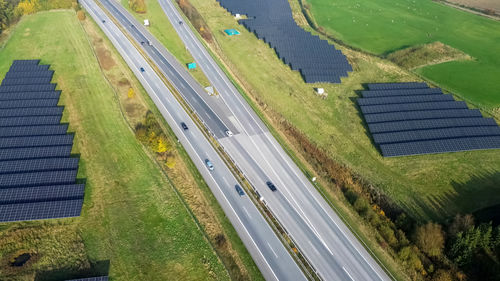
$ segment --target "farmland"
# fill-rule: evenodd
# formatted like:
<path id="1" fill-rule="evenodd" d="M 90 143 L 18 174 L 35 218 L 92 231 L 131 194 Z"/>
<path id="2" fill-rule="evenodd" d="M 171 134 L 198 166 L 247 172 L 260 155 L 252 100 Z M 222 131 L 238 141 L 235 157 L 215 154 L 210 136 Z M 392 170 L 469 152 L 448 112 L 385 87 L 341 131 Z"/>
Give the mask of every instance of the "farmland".
<path id="1" fill-rule="evenodd" d="M 473 103 L 488 108 L 495 108 L 500 106 L 500 100 L 497 83 L 500 76 L 500 53 L 498 49 L 500 42 L 500 22 L 489 19 L 445 6 L 428 0 L 416 1 L 399 0 L 361 1 L 354 2 L 346 0 L 337 1 L 317 0 L 308 0 L 315 21 L 329 33 L 351 46 L 379 55 L 386 55 L 394 51 L 415 45 L 439 41 L 457 49 L 473 57 L 474 61 L 455 61 L 426 67 L 416 70 L 417 73 Z"/>
<path id="2" fill-rule="evenodd" d="M 166 280 L 173 276 L 185 280 L 229 280 L 229 275 L 210 244 L 185 207 L 160 169 L 137 140 L 121 110 L 120 101 L 107 79 L 114 75 L 115 79 L 128 78 L 130 85 L 139 92 L 144 91 L 113 49 L 98 49 L 95 54 L 90 43 L 102 43 L 103 39 L 88 37 L 88 33 L 100 34 L 95 23 L 80 24 L 74 11 L 61 10 L 50 12 L 42 12 L 23 18 L 14 29 L 11 36 L 0 51 L 0 76 L 4 75 L 13 59 L 42 58 L 42 64 L 51 64 L 55 73 L 54 80 L 62 91 L 60 104 L 65 106 L 63 122 L 70 122 L 70 131 L 76 133 L 74 153 L 80 154 L 79 178 L 86 180 L 86 194 L 81 218 L 0 224 L 0 276 L 15 280 L 33 280 L 41 272 L 47 272 L 49 278 L 65 278 L 85 270 L 99 262 L 109 263 L 109 275 L 117 280 Z M 24 267 L 13 268 L 7 264 L 10 258 L 21 251 L 29 252 L 35 255 Z M 103 70 L 110 75 L 103 77 Z M 98 63 L 97 57 L 105 60 Z M 136 108 L 133 104 L 129 110 Z"/>

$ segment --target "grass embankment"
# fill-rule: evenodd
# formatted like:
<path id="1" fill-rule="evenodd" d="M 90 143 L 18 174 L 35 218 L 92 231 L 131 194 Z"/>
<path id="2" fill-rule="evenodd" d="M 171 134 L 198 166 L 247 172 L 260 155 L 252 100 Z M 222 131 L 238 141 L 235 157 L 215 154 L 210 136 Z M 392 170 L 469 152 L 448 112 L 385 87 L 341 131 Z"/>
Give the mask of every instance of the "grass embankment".
<path id="1" fill-rule="evenodd" d="M 105 79 L 91 47 L 95 46 L 97 55 L 101 56 L 97 43 L 102 39 L 86 35 L 73 10 L 40 13 L 23 18 L 0 53 L 0 76 L 4 76 L 13 59 L 32 58 L 42 58 L 42 63 L 50 64 L 55 73 L 54 80 L 62 91 L 60 104 L 65 106 L 64 121 L 69 122 L 71 131 L 76 132 L 74 153 L 81 153 L 79 177 L 87 179 L 85 201 L 81 218 L 0 224 L 0 276 L 16 280 L 32 280 L 36 272 L 50 271 L 46 278 L 57 276 L 62 279 L 89 268 L 91 264 L 101 261 L 110 261 L 110 276 L 115 280 L 169 280 L 173 279 L 192 280 L 208 279 L 217 280 L 229 280 L 228 274 L 202 233 L 162 172 L 135 137 L 120 108 L 120 100 L 109 83 Z M 142 93 L 140 86 L 122 60 L 109 60 L 101 64 L 108 80 L 113 74 L 128 77 L 130 85 Z M 35 257 L 23 267 L 13 269 L 4 265 L 19 249 L 36 253 Z M 97 26 L 93 23 L 84 25 L 86 32 L 99 34 Z M 108 55 L 116 56 L 114 49 L 110 49 Z"/>
<path id="2" fill-rule="evenodd" d="M 328 32 L 345 43 L 379 55 L 387 54 L 406 47 L 439 41 L 452 47 L 458 49 L 476 59 L 472 61 L 456 61 L 424 67 L 415 71 L 424 77 L 476 104 L 490 108 L 498 108 L 500 104 L 500 98 L 498 94 L 498 77 L 500 77 L 500 53 L 498 49 L 500 42 L 500 22 L 449 7 L 429 0 L 415 1 L 397 0 L 365 1 L 354 2 L 347 0 L 336 1 L 318 0 L 307 0 L 311 5 L 311 10 L 316 22 Z"/>
<path id="3" fill-rule="evenodd" d="M 145 0 L 147 7 L 147 11 L 144 13 L 135 13 L 131 10 L 127 0 L 121 0 L 121 4 L 142 24 L 144 19 L 150 20 L 150 26 L 146 28 L 154 35 L 156 39 L 162 43 L 165 48 L 176 57 L 179 62 L 187 68 L 186 64 L 195 61 L 174 29 L 170 22 L 166 17 L 158 1 L 152 0 Z M 209 81 L 203 73 L 200 68 L 196 68 L 189 71 L 198 82 L 205 87 L 210 85 Z"/>

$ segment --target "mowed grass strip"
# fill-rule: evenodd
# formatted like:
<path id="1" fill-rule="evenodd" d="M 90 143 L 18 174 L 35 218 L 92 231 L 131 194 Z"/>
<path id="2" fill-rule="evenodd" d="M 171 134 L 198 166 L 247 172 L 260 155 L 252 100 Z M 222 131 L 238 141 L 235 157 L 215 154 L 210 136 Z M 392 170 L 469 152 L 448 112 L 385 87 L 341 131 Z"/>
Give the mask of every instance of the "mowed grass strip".
<path id="1" fill-rule="evenodd" d="M 300 130 L 314 143 L 327 152 L 330 157 L 348 167 L 381 190 L 416 218 L 442 220 L 457 213 L 468 213 L 500 202 L 500 177 L 496 171 L 500 171 L 500 150 L 493 150 L 393 158 L 383 158 L 372 142 L 356 104 L 357 92 L 363 89 L 362 83 L 397 81 L 411 81 L 420 80 L 415 75 L 385 60 L 338 46 L 346 55 L 355 70 L 342 80 L 342 84 L 305 84 L 299 74 L 282 63 L 271 48 L 237 23 L 216 1 L 190 0 L 206 20 L 218 45 L 212 49 L 221 48 L 217 52 L 228 69 L 275 128 L 280 128 L 280 120 L 284 118 Z M 242 35 L 229 37 L 218 31 L 229 28 L 237 28 Z M 324 87 L 329 98 L 321 99 L 314 92 L 313 87 Z M 299 144 L 289 140 L 296 153 L 303 151 Z M 484 184 L 478 184 L 478 178 L 483 179 Z"/>
<path id="2" fill-rule="evenodd" d="M 432 81 L 474 103 L 489 108 L 496 108 L 500 106 L 500 95 L 498 95 L 498 79 L 500 75 L 500 22 L 427 0 L 414 1 L 404 0 L 380 0 L 376 1 L 364 0 L 359 1 L 341 0 L 337 1 L 321 0 L 307 0 L 311 5 L 311 10 L 316 22 L 335 37 L 352 46 L 357 47 L 372 53 L 382 55 L 411 46 L 439 41 L 452 47 L 460 50 L 473 57 L 476 61 L 455 61 L 421 68 L 417 72 Z"/>
<path id="3" fill-rule="evenodd" d="M 66 107 L 64 120 L 70 122 L 70 130 L 76 132 L 75 152 L 81 154 L 79 177 L 86 179 L 86 195 L 82 216 L 76 219 L 60 220 L 59 224 L 66 224 L 70 227 L 75 226 L 75 232 L 82 238 L 86 253 L 91 261 L 110 260 L 110 276 L 115 280 L 229 280 L 227 273 L 210 246 L 168 183 L 156 164 L 148 157 L 123 118 L 116 97 L 104 78 L 85 34 L 73 11 L 40 12 L 23 18 L 10 39 L 0 53 L 0 76 L 4 76 L 13 59 L 41 58 L 43 63 L 52 65 L 51 69 L 55 70 L 54 80 L 63 92 L 60 103 Z M 1 227 L 1 234 L 24 227 L 25 223 L 12 223 Z M 45 227 L 46 231 L 55 231 L 49 226 L 58 221 L 28 223 L 33 227 Z M 56 257 L 40 271 L 58 269 L 59 265 Z M 71 245 L 77 242 L 60 247 L 56 253 L 62 255 L 73 250 Z M 40 239 L 33 248 L 43 249 L 50 240 Z M 11 254 L 0 251 L 1 259 Z M 18 248 L 24 248 L 23 241 L 18 241 Z M 41 255 L 51 254 L 42 250 Z"/>

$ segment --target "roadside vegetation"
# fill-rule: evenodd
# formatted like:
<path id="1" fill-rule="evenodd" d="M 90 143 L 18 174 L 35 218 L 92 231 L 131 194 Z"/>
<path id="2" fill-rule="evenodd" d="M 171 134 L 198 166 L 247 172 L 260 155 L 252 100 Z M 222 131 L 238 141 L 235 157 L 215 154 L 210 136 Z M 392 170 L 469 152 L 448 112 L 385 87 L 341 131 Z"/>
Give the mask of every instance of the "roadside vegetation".
<path id="1" fill-rule="evenodd" d="M 499 189 L 500 152 L 494 150 L 384 159 L 373 146 L 359 113 L 355 101 L 365 82 L 421 81 L 421 78 L 408 70 L 449 60 L 474 61 L 468 54 L 439 42 L 430 43 L 403 50 L 391 57 L 397 64 L 363 52 L 337 45 L 348 58 L 355 71 L 339 85 L 321 84 L 305 85 L 297 72 L 292 71 L 280 61 L 268 46 L 235 22 L 234 18 L 214 1 L 190 0 L 213 32 L 213 42 L 205 42 L 228 72 L 257 111 L 274 129 L 281 142 L 296 160 L 308 177 L 319 176 L 320 189 L 351 227 L 399 280 L 484 280 L 498 275 L 498 240 L 500 229 L 479 221 L 457 231 L 451 231 L 465 216 L 455 216 L 498 204 L 500 200 L 496 195 Z M 317 33 L 306 25 L 312 22 L 302 15 L 300 2 L 291 0 L 295 20 L 310 32 Z M 242 33 L 238 36 L 228 37 L 219 32 L 227 28 L 236 28 Z M 312 87 L 324 87 L 329 97 L 325 100 L 315 95 Z M 460 263 L 462 249 L 466 249 L 467 263 Z M 498 118 L 497 114 L 487 109 Z"/>
<path id="2" fill-rule="evenodd" d="M 74 152 L 80 154 L 80 167 L 78 177 L 86 180 L 85 199 L 81 217 L 66 219 L 0 224 L 0 276 L 9 280 L 47 280 L 72 278 L 82 274 L 108 273 L 115 280 L 166 280 L 172 278 L 186 280 L 230 280 L 227 269 L 218 257 L 205 232 L 196 221 L 182 199 L 177 195 L 169 175 L 165 175 L 146 148 L 136 140 L 130 120 L 142 120 L 148 110 L 143 106 L 149 104 L 139 98 L 146 95 L 138 82 L 93 21 L 87 19 L 80 23 L 73 10 L 57 10 L 23 17 L 0 52 L 0 76 L 4 76 L 13 59 L 42 58 L 42 63 L 50 64 L 55 73 L 54 80 L 62 91 L 60 104 L 65 106 L 63 122 L 69 122 L 71 131 L 76 133 Z M 176 158 L 175 168 L 178 174 L 172 176 L 195 186 L 197 182 L 188 170 L 179 168 L 185 165 L 182 158 Z M 32 253 L 32 258 L 22 266 L 14 267 L 9 263 L 22 253 Z M 172 154 L 182 153 L 171 137 L 165 134 Z M 130 95 L 130 87 L 135 93 Z"/>

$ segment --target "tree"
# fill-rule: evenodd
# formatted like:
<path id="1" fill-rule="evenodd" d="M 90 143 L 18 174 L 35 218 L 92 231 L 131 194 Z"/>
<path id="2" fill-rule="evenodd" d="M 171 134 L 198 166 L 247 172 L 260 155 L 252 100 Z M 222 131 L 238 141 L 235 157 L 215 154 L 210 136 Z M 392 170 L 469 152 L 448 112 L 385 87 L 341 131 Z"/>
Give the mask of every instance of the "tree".
<path id="1" fill-rule="evenodd" d="M 454 279 L 451 273 L 448 271 L 441 269 L 434 274 L 432 281 L 453 281 Z"/>
<path id="2" fill-rule="evenodd" d="M 454 219 L 453 221 L 448 228 L 448 234 L 452 237 L 456 236 L 459 232 L 463 232 L 468 230 L 469 229 L 474 226 L 474 218 L 471 214 L 463 215 L 457 214 Z"/>
<path id="3" fill-rule="evenodd" d="M 39 10 L 40 6 L 38 0 L 24 0 L 18 4 L 17 8 L 21 14 L 25 15 L 30 14 L 32 14 Z"/>
<path id="4" fill-rule="evenodd" d="M 417 228 L 415 237 L 417 246 L 426 254 L 432 257 L 436 257 L 441 255 L 444 247 L 444 233 L 442 230 L 441 225 L 434 223 L 430 222 L 426 224 Z"/>

